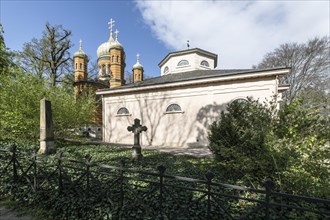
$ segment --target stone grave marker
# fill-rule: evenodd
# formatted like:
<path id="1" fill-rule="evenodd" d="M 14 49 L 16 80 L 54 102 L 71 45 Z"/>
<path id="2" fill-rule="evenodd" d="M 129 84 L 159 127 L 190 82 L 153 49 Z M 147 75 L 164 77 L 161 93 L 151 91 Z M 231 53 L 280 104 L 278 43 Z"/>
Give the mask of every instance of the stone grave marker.
<path id="1" fill-rule="evenodd" d="M 53 126 L 52 115 L 51 102 L 44 98 L 40 100 L 40 146 L 39 153 L 46 154 L 48 154 L 56 152 L 56 150 L 54 142 L 54 135 Z"/>
<path id="2" fill-rule="evenodd" d="M 140 137 L 140 133 L 143 131 L 147 131 L 147 127 L 140 124 L 140 120 L 138 119 L 134 119 L 134 123 L 132 126 L 128 126 L 127 129 L 127 130 L 132 132 L 133 134 L 134 132 L 134 144 L 132 148 L 132 158 L 135 159 L 139 160 L 142 159 L 143 156 L 141 152 Z"/>

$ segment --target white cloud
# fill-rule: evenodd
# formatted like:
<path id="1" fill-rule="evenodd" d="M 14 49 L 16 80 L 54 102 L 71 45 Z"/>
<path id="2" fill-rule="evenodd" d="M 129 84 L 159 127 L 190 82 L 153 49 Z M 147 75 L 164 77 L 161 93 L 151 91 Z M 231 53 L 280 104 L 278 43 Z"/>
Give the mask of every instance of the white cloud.
<path id="1" fill-rule="evenodd" d="M 154 35 L 161 41 L 171 50 L 180 50 L 186 48 L 186 41 L 189 40 L 192 47 L 198 47 L 215 53 L 219 55 L 219 60 L 218 68 L 249 68 L 254 64 L 259 63 L 264 55 L 276 48 L 282 43 L 293 42 L 305 42 L 309 39 L 315 36 L 320 36 L 329 35 L 330 5 L 329 1 L 248 1 L 244 2 L 240 1 L 137 1 L 136 3 L 142 15 L 145 22 L 151 29 Z"/>

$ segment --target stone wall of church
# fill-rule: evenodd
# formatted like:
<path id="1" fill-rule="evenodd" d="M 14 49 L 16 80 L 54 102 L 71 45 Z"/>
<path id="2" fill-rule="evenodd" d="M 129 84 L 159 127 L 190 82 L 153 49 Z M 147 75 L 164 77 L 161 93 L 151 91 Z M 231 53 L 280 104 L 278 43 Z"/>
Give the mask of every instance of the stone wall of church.
<path id="1" fill-rule="evenodd" d="M 262 100 L 270 100 L 277 92 L 277 81 L 274 75 L 262 78 L 254 79 L 248 79 L 204 84 L 202 85 L 179 87 L 172 89 L 125 94 L 112 94 L 103 98 L 103 115 L 104 119 L 103 140 L 106 142 L 128 144 L 133 144 L 133 134 L 127 131 L 127 126 L 131 125 L 135 118 L 141 119 L 141 124 L 147 126 L 148 130 L 142 133 L 141 141 L 143 145 L 174 147 L 204 146 L 208 144 L 207 136 L 208 130 L 208 126 L 219 117 L 221 110 L 225 110 L 227 104 L 236 99 L 249 97 Z M 172 104 L 176 104 L 181 107 L 181 111 L 166 112 L 167 108 Z M 124 114 L 118 114 L 118 109 L 125 108 L 129 111 Z"/>

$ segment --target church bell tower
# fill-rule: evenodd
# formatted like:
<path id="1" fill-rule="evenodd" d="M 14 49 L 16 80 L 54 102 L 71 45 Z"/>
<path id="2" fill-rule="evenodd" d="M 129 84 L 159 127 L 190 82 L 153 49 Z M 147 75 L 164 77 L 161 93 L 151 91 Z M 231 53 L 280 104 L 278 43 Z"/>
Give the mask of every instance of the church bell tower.
<path id="1" fill-rule="evenodd" d="M 75 97 L 76 97 L 86 88 L 87 74 L 88 57 L 86 54 L 82 49 L 82 42 L 81 40 L 79 41 L 80 45 L 79 50 L 75 52 L 73 57 L 74 67 L 74 89 Z"/>
<path id="2" fill-rule="evenodd" d="M 133 65 L 133 81 L 134 83 L 138 82 L 143 81 L 143 76 L 144 70 L 142 65 L 140 64 L 139 59 L 139 54 L 137 54 L 137 60 L 136 64 Z"/>

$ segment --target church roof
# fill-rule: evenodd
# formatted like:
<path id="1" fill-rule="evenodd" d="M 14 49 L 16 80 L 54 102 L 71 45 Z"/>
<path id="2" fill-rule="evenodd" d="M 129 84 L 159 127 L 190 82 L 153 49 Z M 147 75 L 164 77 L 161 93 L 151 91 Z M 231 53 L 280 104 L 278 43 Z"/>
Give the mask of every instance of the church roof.
<path id="1" fill-rule="evenodd" d="M 186 72 L 165 75 L 158 77 L 147 79 L 136 83 L 124 85 L 119 87 L 103 89 L 98 91 L 98 93 L 102 93 L 108 91 L 114 91 L 127 90 L 146 87 L 151 86 L 172 84 L 176 83 L 185 82 L 192 82 L 200 80 L 210 80 L 220 78 L 240 76 L 248 75 L 252 77 L 254 76 L 257 77 L 264 75 L 263 73 L 269 72 L 269 74 L 274 74 L 280 75 L 288 73 L 289 68 L 281 67 L 280 68 L 264 69 L 227 69 L 201 70 L 197 70 Z"/>

